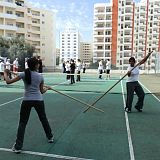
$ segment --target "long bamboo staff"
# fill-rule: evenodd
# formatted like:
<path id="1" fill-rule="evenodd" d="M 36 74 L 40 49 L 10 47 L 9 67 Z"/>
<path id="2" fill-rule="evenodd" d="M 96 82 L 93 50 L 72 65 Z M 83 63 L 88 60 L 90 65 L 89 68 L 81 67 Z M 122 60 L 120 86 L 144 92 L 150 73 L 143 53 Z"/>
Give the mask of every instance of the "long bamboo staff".
<path id="1" fill-rule="evenodd" d="M 112 86 L 101 96 L 93 103 L 90 105 L 93 106 L 103 97 L 113 88 L 122 80 L 129 74 L 127 73 L 120 79 Z M 136 67 L 142 64 L 146 61 L 153 51 L 149 52 L 147 56 L 143 58 L 145 59 L 142 60 L 133 67 L 130 71 L 134 70 Z M 85 113 L 86 111 L 90 109 L 90 107 L 87 108 L 87 109 L 82 112 Z"/>
<path id="2" fill-rule="evenodd" d="M 88 104 L 88 103 L 85 102 L 80 100 L 68 95 L 56 90 L 52 88 L 49 88 L 50 91 L 51 90 L 60 94 L 69 98 L 73 99 L 73 100 L 85 105 L 89 107 L 90 108 L 92 108 L 100 112 L 104 113 L 104 111 L 100 109 Z M 48 88 L 47 86 L 44 87 Z"/>

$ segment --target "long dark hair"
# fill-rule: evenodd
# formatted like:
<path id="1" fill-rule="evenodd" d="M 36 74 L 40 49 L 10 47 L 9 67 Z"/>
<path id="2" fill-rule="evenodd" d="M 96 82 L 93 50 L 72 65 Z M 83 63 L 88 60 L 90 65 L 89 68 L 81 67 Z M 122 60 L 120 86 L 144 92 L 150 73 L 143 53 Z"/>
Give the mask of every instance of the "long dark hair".
<path id="1" fill-rule="evenodd" d="M 36 69 L 36 65 L 38 65 L 38 59 L 34 57 L 32 58 L 31 58 L 27 60 L 28 67 L 29 68 L 25 69 L 25 80 L 27 84 L 31 84 L 31 71 L 35 71 Z"/>

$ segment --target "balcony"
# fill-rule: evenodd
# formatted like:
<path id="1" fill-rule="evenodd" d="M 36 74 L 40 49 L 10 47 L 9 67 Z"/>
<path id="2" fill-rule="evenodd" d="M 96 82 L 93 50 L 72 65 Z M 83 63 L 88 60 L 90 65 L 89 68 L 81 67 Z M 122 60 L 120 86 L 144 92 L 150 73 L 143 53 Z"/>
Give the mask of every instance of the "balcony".
<path id="1" fill-rule="evenodd" d="M 26 32 L 25 28 L 17 28 L 17 33 L 26 33 Z"/>
<path id="2" fill-rule="evenodd" d="M 17 19 L 17 16 L 13 14 L 0 13 L 0 18 L 4 18 L 13 19 Z"/>
<path id="3" fill-rule="evenodd" d="M 0 2 L 0 6 L 3 6 L 12 8 L 16 8 L 16 4 L 11 2 Z"/>
<path id="4" fill-rule="evenodd" d="M 0 29 L 6 30 L 17 31 L 17 27 L 16 26 L 4 25 L 0 25 Z"/>

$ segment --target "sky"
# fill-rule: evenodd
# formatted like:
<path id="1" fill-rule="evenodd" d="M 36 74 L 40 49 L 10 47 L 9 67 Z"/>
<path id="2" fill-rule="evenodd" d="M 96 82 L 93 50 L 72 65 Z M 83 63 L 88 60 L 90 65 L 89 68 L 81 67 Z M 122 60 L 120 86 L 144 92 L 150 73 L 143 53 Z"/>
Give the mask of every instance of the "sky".
<path id="1" fill-rule="evenodd" d="M 59 33 L 65 29 L 65 27 L 73 27 L 78 29 L 80 33 L 82 40 L 83 41 L 87 42 L 91 42 L 92 41 L 93 23 L 93 18 L 94 4 L 97 3 L 107 3 L 111 1 L 109 0 L 44 0 L 29 0 L 27 1 L 35 5 L 33 6 L 36 7 L 44 9 L 48 9 L 53 11 L 56 12 L 56 47 L 59 48 Z M 140 0 L 136 0 L 134 1 L 138 1 Z"/>

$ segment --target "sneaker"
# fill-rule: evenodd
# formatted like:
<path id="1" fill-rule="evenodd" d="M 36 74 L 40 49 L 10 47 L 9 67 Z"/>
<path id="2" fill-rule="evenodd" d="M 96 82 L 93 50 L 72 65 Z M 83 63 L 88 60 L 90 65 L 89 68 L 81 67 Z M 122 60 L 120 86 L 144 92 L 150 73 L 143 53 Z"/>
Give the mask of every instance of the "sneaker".
<path id="1" fill-rule="evenodd" d="M 135 105 L 135 109 L 139 112 L 142 112 L 142 109 L 141 109 L 136 106 Z"/>
<path id="2" fill-rule="evenodd" d="M 130 111 L 132 110 L 127 107 L 125 107 L 125 111 L 128 113 L 132 112 Z"/>
<path id="3" fill-rule="evenodd" d="M 16 149 L 15 147 L 15 143 L 12 148 L 12 150 L 13 152 L 19 154 L 17 153 L 21 153 L 22 150 L 20 149 Z"/>
<path id="4" fill-rule="evenodd" d="M 48 143 L 53 143 L 54 142 L 54 138 L 53 137 L 49 139 L 48 138 Z"/>

